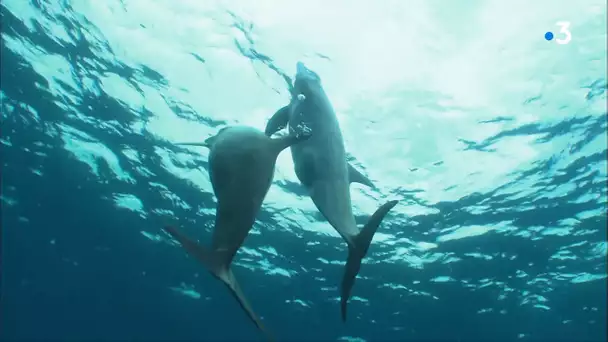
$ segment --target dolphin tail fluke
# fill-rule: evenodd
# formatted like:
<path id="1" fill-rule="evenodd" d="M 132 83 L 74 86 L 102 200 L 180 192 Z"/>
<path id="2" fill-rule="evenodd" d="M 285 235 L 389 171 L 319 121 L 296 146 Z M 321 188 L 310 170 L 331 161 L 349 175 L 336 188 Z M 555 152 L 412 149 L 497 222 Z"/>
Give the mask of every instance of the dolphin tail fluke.
<path id="1" fill-rule="evenodd" d="M 264 334 L 268 341 L 275 341 L 275 339 L 271 333 L 266 329 L 260 320 L 251 307 L 236 280 L 233 273 L 230 268 L 226 268 L 218 274 L 217 273 L 217 277 L 227 286 L 231 293 L 236 299 L 242 308 L 248 315 L 249 317 L 258 328 Z"/>
<path id="2" fill-rule="evenodd" d="M 348 300 L 357 275 L 360 269 L 361 263 L 367 252 L 374 235 L 383 219 L 390 210 L 396 205 L 398 201 L 394 200 L 386 203 L 379 207 L 356 237 L 349 244 L 349 251 L 342 282 L 341 293 L 341 310 L 342 320 L 346 322 L 347 306 Z"/>
<path id="3" fill-rule="evenodd" d="M 212 253 L 202 246 L 182 233 L 174 227 L 165 225 L 164 230 L 172 236 L 187 252 L 187 253 L 193 257 L 206 267 L 213 275 L 219 278 L 218 274 L 220 273 L 223 268 L 228 268 L 228 265 L 222 265 Z"/>
<path id="4" fill-rule="evenodd" d="M 253 322 L 266 336 L 269 341 L 274 341 L 273 337 L 264 327 L 260 320 L 251 307 L 239 286 L 230 267 L 226 262 L 227 258 L 224 257 L 223 253 L 215 253 L 207 249 L 183 234 L 175 228 L 170 226 L 165 226 L 164 230 L 180 243 L 185 250 L 193 257 L 199 261 L 209 272 L 224 283 Z"/>

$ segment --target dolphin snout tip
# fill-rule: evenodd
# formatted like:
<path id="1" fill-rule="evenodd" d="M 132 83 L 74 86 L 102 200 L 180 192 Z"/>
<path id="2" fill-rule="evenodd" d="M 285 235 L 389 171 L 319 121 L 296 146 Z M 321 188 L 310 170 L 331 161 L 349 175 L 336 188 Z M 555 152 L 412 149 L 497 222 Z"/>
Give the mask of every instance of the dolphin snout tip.
<path id="1" fill-rule="evenodd" d="M 303 73 L 307 71 L 308 70 L 304 64 L 303 62 L 299 61 L 296 64 L 296 69 L 297 73 Z"/>

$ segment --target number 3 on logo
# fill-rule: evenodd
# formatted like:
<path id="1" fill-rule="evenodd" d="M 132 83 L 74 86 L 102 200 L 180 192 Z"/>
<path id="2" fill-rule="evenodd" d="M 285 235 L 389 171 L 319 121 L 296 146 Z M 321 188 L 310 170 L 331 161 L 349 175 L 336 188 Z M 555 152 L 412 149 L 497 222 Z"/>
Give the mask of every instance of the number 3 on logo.
<path id="1" fill-rule="evenodd" d="M 556 23 L 557 26 L 560 26 L 560 33 L 564 34 L 566 38 L 562 39 L 556 38 L 556 42 L 559 44 L 568 44 L 571 40 L 572 36 L 570 30 L 569 32 L 570 22 L 561 21 Z"/>

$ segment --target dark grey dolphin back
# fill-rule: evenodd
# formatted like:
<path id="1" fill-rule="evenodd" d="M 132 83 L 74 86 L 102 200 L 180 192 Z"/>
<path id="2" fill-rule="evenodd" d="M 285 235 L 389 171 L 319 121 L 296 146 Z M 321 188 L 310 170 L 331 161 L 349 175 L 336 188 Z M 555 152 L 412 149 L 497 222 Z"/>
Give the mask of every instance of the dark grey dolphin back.
<path id="1" fill-rule="evenodd" d="M 184 249 L 208 269 L 210 273 L 225 284 L 251 320 L 264 334 L 270 341 L 274 340 L 271 334 L 266 330 L 244 295 L 230 267 L 232 260 L 252 227 L 263 200 L 272 181 L 276 160 L 279 153 L 290 145 L 306 140 L 311 135 L 289 136 L 277 139 L 271 139 L 259 131 L 250 127 L 237 126 L 224 128 L 216 135 L 206 140 L 204 144 L 188 143 L 183 145 L 196 145 L 209 147 L 209 173 L 214 192 L 217 198 L 216 220 L 210 248 L 206 248 L 183 234 L 173 227 L 164 227 L 165 231 L 181 244 Z M 229 321 L 226 326 L 230 328 L 235 324 Z"/>

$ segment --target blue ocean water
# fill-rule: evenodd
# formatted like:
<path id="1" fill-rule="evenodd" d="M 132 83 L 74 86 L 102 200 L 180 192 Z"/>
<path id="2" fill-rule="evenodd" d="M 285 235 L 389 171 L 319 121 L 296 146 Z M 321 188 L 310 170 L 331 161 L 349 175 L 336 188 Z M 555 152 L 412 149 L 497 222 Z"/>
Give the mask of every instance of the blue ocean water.
<path id="1" fill-rule="evenodd" d="M 606 341 L 607 211 L 606 2 L 602 0 L 560 1 L 426 0 L 336 1 L 51 0 L 3 0 L 1 89 L 2 127 L 2 274 L 0 336 L 2 340 L 112 341 L 125 340 L 259 340 L 263 339 L 225 288 L 160 230 L 169 221 L 206 244 L 210 240 L 215 204 L 207 172 L 207 150 L 174 146 L 177 141 L 202 141 L 230 123 L 263 128 L 271 115 L 289 100 L 286 83 L 299 60 L 318 73 L 339 117 L 350 162 L 374 181 L 377 190 L 354 183 L 351 193 L 358 222 L 363 224 L 379 205 L 389 199 L 399 200 L 376 234 L 353 291 L 347 323 L 341 323 L 338 296 L 347 250 L 345 243 L 318 212 L 295 176 L 289 151 L 280 154 L 273 183 L 253 230 L 235 259 L 234 271 L 257 313 L 280 341 L 555 340 Z M 565 36 L 557 22 L 569 21 L 570 43 L 556 43 Z M 555 39 L 546 41 L 545 32 L 553 32 Z"/>

